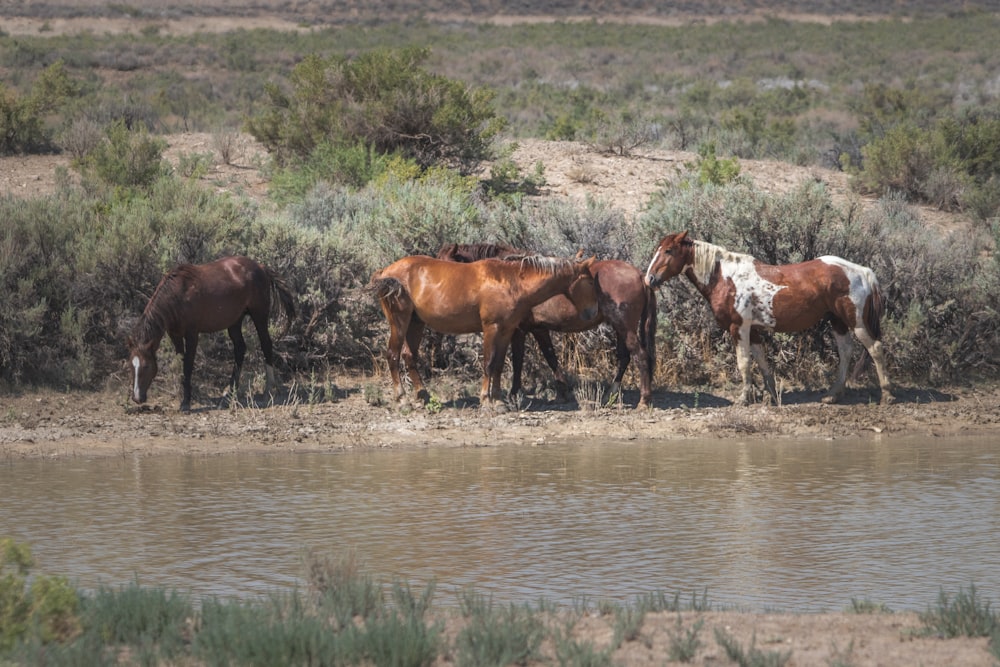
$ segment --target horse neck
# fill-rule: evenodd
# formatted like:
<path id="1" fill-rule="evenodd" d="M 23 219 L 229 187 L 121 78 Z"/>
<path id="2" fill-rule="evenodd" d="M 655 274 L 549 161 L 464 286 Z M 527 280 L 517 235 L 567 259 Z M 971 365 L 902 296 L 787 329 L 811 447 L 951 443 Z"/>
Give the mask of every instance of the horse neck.
<path id="1" fill-rule="evenodd" d="M 713 244 L 701 241 L 694 241 L 693 252 L 693 261 L 684 269 L 684 274 L 695 287 L 707 297 L 715 274 L 719 271 L 719 265 L 723 258 L 730 253 L 723 248 Z"/>
<path id="2" fill-rule="evenodd" d="M 571 262 L 564 265 L 544 264 L 550 258 L 527 257 L 520 260 L 523 268 L 527 267 L 533 274 L 533 278 L 537 289 L 530 291 L 531 297 L 531 306 L 537 305 L 559 294 L 565 294 L 575 279 L 577 274 L 574 266 Z"/>
<path id="3" fill-rule="evenodd" d="M 132 338 L 137 345 L 144 346 L 148 346 L 155 353 L 165 333 L 165 326 L 162 320 L 149 316 L 145 311 L 133 331 Z"/>
<path id="4" fill-rule="evenodd" d="M 146 306 L 133 332 L 133 338 L 136 343 L 144 345 L 150 344 L 154 352 L 158 347 L 160 342 L 175 315 L 175 310 L 171 304 L 176 295 L 176 275 L 168 274 L 160 282 Z"/>

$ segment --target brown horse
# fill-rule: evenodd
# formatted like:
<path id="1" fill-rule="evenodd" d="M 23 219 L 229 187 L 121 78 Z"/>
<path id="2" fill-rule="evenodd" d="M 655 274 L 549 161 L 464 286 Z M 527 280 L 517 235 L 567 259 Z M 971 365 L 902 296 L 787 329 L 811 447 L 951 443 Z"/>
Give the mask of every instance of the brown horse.
<path id="1" fill-rule="evenodd" d="M 730 252 L 716 245 L 689 239 L 686 231 L 665 236 L 657 246 L 646 273 L 646 284 L 654 288 L 682 272 L 708 301 L 719 325 L 730 333 L 736 346 L 737 365 L 744 385 L 738 403 L 745 404 L 751 399 L 750 363 L 751 355 L 761 369 L 766 388 L 775 404 L 777 399 L 773 375 L 768 367 L 760 337 L 761 331 L 798 332 L 810 328 L 827 315 L 831 319 L 839 356 L 839 367 L 836 381 L 824 398 L 824 402 L 836 402 L 845 386 L 852 345 L 851 332 L 862 342 L 875 364 L 884 404 L 892 402 L 891 384 L 886 373 L 886 363 L 880 339 L 880 320 L 884 312 L 884 301 L 877 279 L 871 270 L 835 256 L 826 256 L 800 263 L 774 266 L 762 263 L 749 255 Z"/>
<path id="2" fill-rule="evenodd" d="M 594 281 L 589 270 L 595 258 L 580 261 L 526 255 L 518 261 L 490 259 L 470 264 L 455 263 L 424 256 L 407 256 L 373 275 L 371 282 L 390 327 L 387 355 L 396 400 L 403 396 L 399 365 L 401 355 L 418 397 L 425 401 L 428 396 L 417 370 L 418 350 L 425 326 L 442 333 L 455 334 L 482 332 L 484 376 L 480 395 L 481 403 L 500 398 L 500 378 L 508 346 L 521 321 L 528 316 L 533 307 L 557 294 L 566 294 L 585 319 L 592 318 L 597 308 Z"/>
<path id="3" fill-rule="evenodd" d="M 629 263 L 618 260 L 595 261 L 590 270 L 597 291 L 598 313 L 593 319 L 583 319 L 571 302 L 564 295 L 557 295 L 533 308 L 511 340 L 512 378 L 511 395 L 520 393 L 526 333 L 531 333 L 560 386 L 567 387 L 566 378 L 559 364 L 550 332 L 575 333 L 592 329 L 606 321 L 616 333 L 617 370 L 610 392 L 615 396 L 620 390 L 622 380 L 631 359 L 635 359 L 640 375 L 640 407 L 649 406 L 652 399 L 652 377 L 655 366 L 656 299 L 654 290 L 644 285 L 642 273 Z M 501 244 L 445 244 L 438 252 L 438 258 L 461 262 L 470 262 L 491 257 L 520 256 L 526 252 Z"/>
<path id="4" fill-rule="evenodd" d="M 271 270 L 246 257 L 235 256 L 200 265 L 183 264 L 176 267 L 161 279 L 127 342 L 133 373 L 132 400 L 140 404 L 146 401 L 148 389 L 157 372 L 156 354 L 164 333 L 169 336 L 178 354 L 183 354 L 183 396 L 180 409 L 188 412 L 191 401 L 191 379 L 199 334 L 227 330 L 234 347 L 234 364 L 230 384 L 232 391 L 236 389 L 247 347 L 242 332 L 242 323 L 245 316 L 249 315 L 257 331 L 265 363 L 268 389 L 274 383 L 272 342 L 268 329 L 272 292 L 277 296 L 288 322 L 294 317 L 295 310 L 292 297 L 283 280 Z"/>

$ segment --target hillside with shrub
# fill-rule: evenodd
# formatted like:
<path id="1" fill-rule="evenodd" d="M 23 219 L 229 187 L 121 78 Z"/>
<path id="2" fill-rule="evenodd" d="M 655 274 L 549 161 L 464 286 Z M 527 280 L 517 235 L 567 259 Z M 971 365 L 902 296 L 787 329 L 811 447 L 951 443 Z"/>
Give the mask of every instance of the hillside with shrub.
<path id="1" fill-rule="evenodd" d="M 840 9 L 853 20 L 794 21 L 773 14 L 749 20 L 626 23 L 561 21 L 527 22 L 404 20 L 325 23 L 306 17 L 297 29 L 171 32 L 169 21 L 207 15 L 182 4 L 159 16 L 139 3 L 127 16 L 134 30 L 117 33 L 44 29 L 0 36 L 0 150 L 7 171 L 33 155 L 58 161 L 50 192 L 10 191 L 0 199 L 0 378 L 4 386 L 102 387 L 120 366 L 125 338 L 162 273 L 178 262 L 201 262 L 234 252 L 254 256 L 285 276 L 297 296 L 299 316 L 278 346 L 284 372 L 301 378 L 376 370 L 387 330 L 381 313 L 365 286 L 373 271 L 408 253 L 433 253 L 445 242 L 499 241 L 549 254 L 573 255 L 578 249 L 644 266 L 659 235 L 677 229 L 778 264 L 833 253 L 873 268 L 890 301 L 884 328 L 894 379 L 922 385 L 996 379 L 1000 366 L 997 239 L 1000 204 L 1000 111 L 995 38 L 1000 21 L 989 6 L 945 14 L 913 5 L 907 14 Z M 661 290 L 658 384 L 706 385 L 730 376 L 732 349 L 698 295 L 678 283 Z M 524 161 L 518 145 L 541 140 L 638 164 L 661 158 L 670 173 L 651 189 L 623 188 L 592 198 L 558 197 L 550 183 L 563 178 L 584 191 L 597 176 L 583 165 L 553 174 L 542 159 Z M 801 337 L 776 336 L 769 342 L 777 374 L 796 386 L 824 386 L 833 348 L 828 326 Z M 608 333 L 599 331 L 562 340 L 561 354 L 576 372 L 602 374 L 610 362 Z M 474 341 L 431 340 L 428 355 L 438 372 L 476 377 L 479 351 Z M 212 179 L 218 165 L 240 168 L 231 148 L 246 132 L 262 151 L 250 166 L 262 179 L 252 193 Z M 753 177 L 749 165 L 794 165 L 810 176 L 778 190 Z M 209 365 L 220 378 L 228 371 L 229 342 L 220 334 L 202 346 Z M 192 131 L 211 138 L 211 146 L 166 158 L 171 136 Z M 54 4 L 50 13 L 28 17 L 56 22 L 67 14 Z M 951 234 L 929 221 L 946 213 Z"/>

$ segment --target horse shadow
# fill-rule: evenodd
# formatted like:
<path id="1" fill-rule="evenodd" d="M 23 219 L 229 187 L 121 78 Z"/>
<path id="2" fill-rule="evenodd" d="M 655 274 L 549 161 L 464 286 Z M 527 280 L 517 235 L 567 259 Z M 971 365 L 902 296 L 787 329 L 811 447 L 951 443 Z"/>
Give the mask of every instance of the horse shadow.
<path id="1" fill-rule="evenodd" d="M 734 406 L 734 400 L 711 393 L 698 391 L 677 392 L 668 391 L 654 391 L 652 407 L 660 409 L 693 408 L 698 407 L 713 408 Z M 896 386 L 893 391 L 894 404 L 916 404 L 954 401 L 958 398 L 953 394 L 932 388 Z M 879 387 L 847 387 L 835 405 L 848 406 L 878 405 L 882 396 Z M 780 406 L 801 405 L 820 405 L 826 392 L 822 390 L 797 389 L 784 391 L 779 394 Z M 759 400 L 753 405 L 762 405 L 763 401 Z"/>

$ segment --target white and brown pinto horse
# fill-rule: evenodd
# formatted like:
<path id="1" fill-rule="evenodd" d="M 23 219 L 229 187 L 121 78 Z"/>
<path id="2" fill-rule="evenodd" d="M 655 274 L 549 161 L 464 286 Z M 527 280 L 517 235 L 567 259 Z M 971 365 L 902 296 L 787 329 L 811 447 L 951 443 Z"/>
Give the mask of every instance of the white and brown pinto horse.
<path id="1" fill-rule="evenodd" d="M 880 320 L 884 310 L 884 302 L 877 279 L 871 270 L 835 256 L 826 256 L 795 264 L 769 266 L 749 255 L 731 252 L 710 243 L 689 239 L 687 231 L 665 236 L 657 246 L 645 276 L 645 283 L 654 288 L 682 272 L 708 301 L 719 325 L 730 333 L 735 343 L 738 368 L 742 378 L 743 388 L 738 403 L 745 404 L 751 399 L 750 362 L 752 357 L 760 367 L 768 394 L 777 402 L 774 379 L 765 357 L 760 335 L 761 331 L 798 332 L 810 328 L 827 315 L 831 319 L 839 356 L 837 380 L 824 398 L 824 402 L 836 402 L 845 387 L 852 346 L 851 331 L 861 341 L 875 363 L 883 405 L 893 401 L 880 334 Z"/>

